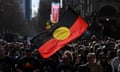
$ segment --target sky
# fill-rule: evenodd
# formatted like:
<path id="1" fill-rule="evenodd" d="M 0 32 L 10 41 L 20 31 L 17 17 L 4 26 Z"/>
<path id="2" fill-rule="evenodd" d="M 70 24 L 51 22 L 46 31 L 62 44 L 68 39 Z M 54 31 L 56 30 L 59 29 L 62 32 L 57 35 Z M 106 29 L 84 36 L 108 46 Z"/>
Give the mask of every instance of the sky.
<path id="1" fill-rule="evenodd" d="M 38 8 L 39 6 L 39 0 L 32 0 L 32 6 Z"/>
<path id="2" fill-rule="evenodd" d="M 32 0 L 32 17 L 35 17 L 36 16 L 38 12 L 39 2 L 41 0 Z"/>

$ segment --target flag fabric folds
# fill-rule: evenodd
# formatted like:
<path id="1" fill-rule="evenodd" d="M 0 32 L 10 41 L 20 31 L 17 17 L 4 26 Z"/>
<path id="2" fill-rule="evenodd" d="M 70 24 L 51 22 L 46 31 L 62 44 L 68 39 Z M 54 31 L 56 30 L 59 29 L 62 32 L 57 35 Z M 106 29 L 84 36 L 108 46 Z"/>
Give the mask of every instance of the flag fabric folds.
<path id="1" fill-rule="evenodd" d="M 66 45 L 67 44 L 79 37 L 85 32 L 88 26 L 88 25 L 84 20 L 83 18 L 82 18 L 78 15 L 70 8 L 68 8 L 60 19 L 58 23 L 53 26 L 53 28 L 49 29 L 51 30 L 42 34 L 44 35 L 40 38 L 42 38 L 41 40 L 42 42 L 38 49 L 38 51 L 41 55 L 43 58 L 49 58 L 51 56 Z"/>

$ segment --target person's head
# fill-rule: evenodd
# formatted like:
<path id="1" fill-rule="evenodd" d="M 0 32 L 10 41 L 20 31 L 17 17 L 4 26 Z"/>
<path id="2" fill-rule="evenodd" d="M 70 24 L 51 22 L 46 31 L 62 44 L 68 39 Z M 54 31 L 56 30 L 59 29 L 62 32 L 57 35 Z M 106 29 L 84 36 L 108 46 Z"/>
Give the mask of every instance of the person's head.
<path id="1" fill-rule="evenodd" d="M 120 49 L 118 49 L 117 51 L 117 55 L 120 59 Z"/>
<path id="2" fill-rule="evenodd" d="M 85 48 L 81 47 L 78 49 L 78 53 L 83 55 L 85 50 L 83 49 Z"/>
<path id="3" fill-rule="evenodd" d="M 89 64 L 93 64 L 96 63 L 96 57 L 95 53 L 88 53 L 87 58 Z"/>
<path id="4" fill-rule="evenodd" d="M 70 57 L 67 55 L 63 55 L 62 57 L 62 61 L 64 64 L 68 64 L 70 61 Z"/>
<path id="5" fill-rule="evenodd" d="M 67 55 L 71 60 L 72 61 L 73 60 L 73 56 L 71 51 L 70 50 L 66 50 L 63 55 Z"/>
<path id="6" fill-rule="evenodd" d="M 76 57 L 76 63 L 80 63 L 81 61 L 81 54 L 78 54 Z"/>
<path id="7" fill-rule="evenodd" d="M 105 54 L 101 54 L 100 57 L 100 63 L 106 63 L 107 62 L 108 64 L 108 58 Z"/>

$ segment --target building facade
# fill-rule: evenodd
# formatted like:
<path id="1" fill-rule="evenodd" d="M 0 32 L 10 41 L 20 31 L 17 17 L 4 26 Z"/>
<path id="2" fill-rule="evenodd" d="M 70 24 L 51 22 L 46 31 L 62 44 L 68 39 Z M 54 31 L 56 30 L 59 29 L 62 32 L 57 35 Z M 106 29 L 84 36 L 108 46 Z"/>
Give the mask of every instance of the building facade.
<path id="1" fill-rule="evenodd" d="M 31 17 L 32 13 L 32 1 L 30 0 L 17 0 L 20 6 L 20 7 L 22 10 L 24 14 L 26 19 L 29 21 L 30 21 L 32 16 Z"/>
<path id="2" fill-rule="evenodd" d="M 93 16 L 91 15 L 93 19 L 94 17 L 96 18 L 97 22 L 97 23 L 101 23 L 104 27 L 103 32 L 104 36 L 107 36 L 105 35 L 117 38 L 119 38 L 120 36 L 119 30 L 120 26 L 120 1 L 118 0 L 92 0 L 92 13 L 95 13 L 95 17 L 94 15 Z"/>

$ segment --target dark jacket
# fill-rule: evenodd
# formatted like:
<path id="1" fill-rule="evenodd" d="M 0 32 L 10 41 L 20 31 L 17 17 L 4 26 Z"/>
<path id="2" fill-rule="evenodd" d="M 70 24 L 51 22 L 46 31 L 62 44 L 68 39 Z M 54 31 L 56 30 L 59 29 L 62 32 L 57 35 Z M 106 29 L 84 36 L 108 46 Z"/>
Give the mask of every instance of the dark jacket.
<path id="1" fill-rule="evenodd" d="M 76 71 L 77 72 L 90 72 L 90 70 L 87 64 L 85 64 L 78 66 L 78 67 Z"/>

